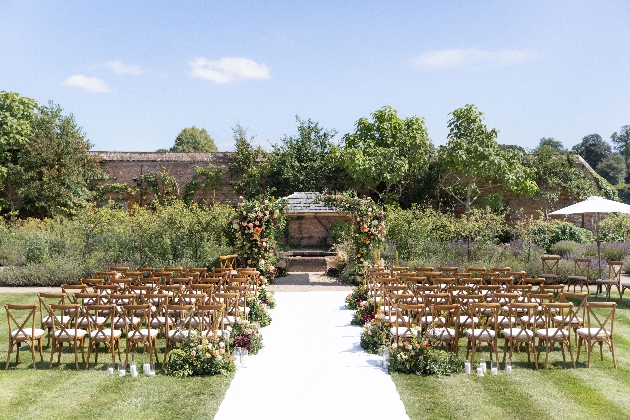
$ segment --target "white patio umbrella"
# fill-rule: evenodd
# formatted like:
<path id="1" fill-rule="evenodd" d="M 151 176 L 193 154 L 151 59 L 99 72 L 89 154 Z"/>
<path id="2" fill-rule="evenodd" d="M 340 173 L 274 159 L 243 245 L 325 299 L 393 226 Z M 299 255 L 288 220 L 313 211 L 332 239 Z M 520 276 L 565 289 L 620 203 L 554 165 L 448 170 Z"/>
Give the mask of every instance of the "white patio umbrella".
<path id="1" fill-rule="evenodd" d="M 601 242 L 599 236 L 599 223 L 600 213 L 625 213 L 630 214 L 630 205 L 610 200 L 597 196 L 591 196 L 585 200 L 550 213 L 552 215 L 582 214 L 589 213 L 596 213 L 596 240 L 598 251 L 599 279 L 602 279 L 600 244 Z"/>

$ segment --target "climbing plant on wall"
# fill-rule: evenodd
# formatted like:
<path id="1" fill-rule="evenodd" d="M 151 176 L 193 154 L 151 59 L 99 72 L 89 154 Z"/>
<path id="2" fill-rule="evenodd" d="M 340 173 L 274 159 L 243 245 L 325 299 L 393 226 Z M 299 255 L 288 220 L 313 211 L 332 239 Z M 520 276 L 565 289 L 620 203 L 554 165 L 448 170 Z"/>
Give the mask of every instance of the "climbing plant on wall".
<path id="1" fill-rule="evenodd" d="M 349 257 L 350 263 L 354 263 L 356 275 L 364 275 L 371 259 L 373 259 L 374 253 L 381 248 L 386 234 L 385 223 L 386 215 L 381 206 L 374 202 L 371 198 L 363 197 L 361 198 L 357 197 L 355 191 L 333 194 L 325 194 L 317 196 L 315 201 L 329 205 L 349 214 L 352 219 L 352 227 L 350 235 L 352 251 Z"/>
<path id="2" fill-rule="evenodd" d="M 281 199 L 276 200 L 272 197 L 260 200 L 255 199 L 245 200 L 238 204 L 235 218 L 231 220 L 228 232 L 228 236 L 235 252 L 239 257 L 239 262 L 241 266 L 253 267 L 265 275 L 273 277 L 274 264 L 278 261 L 275 254 L 276 240 L 276 232 L 281 231 L 286 223 L 286 215 L 288 208 L 287 200 Z"/>

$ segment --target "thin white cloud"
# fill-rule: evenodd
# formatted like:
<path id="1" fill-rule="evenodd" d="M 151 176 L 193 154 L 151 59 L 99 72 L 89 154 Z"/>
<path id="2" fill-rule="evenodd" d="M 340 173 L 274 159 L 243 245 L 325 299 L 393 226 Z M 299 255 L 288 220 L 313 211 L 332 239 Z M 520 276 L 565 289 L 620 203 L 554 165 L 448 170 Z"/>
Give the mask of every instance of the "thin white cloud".
<path id="1" fill-rule="evenodd" d="M 270 79 L 270 68 L 264 64 L 260 64 L 251 59 L 239 57 L 224 57 L 218 60 L 212 61 L 203 57 L 199 57 L 194 60 L 187 62 L 192 69 L 191 73 L 193 77 L 205 79 L 213 81 L 219 84 L 224 84 L 240 80 L 255 79 Z"/>
<path id="2" fill-rule="evenodd" d="M 103 65 L 111 70 L 117 74 L 129 74 L 138 75 L 143 73 L 143 69 L 139 66 L 134 64 L 126 64 L 119 60 L 109 61 L 103 63 Z"/>
<path id="3" fill-rule="evenodd" d="M 104 93 L 111 92 L 110 88 L 105 81 L 94 77 L 87 77 L 83 75 L 78 74 L 70 77 L 63 82 L 64 85 L 69 86 L 76 87 L 95 93 Z"/>
<path id="4" fill-rule="evenodd" d="M 493 66 L 506 66 L 515 64 L 535 58 L 536 54 L 530 51 L 514 50 L 488 51 L 490 50 L 458 49 L 452 50 L 444 50 L 428 52 L 421 55 L 413 60 L 414 66 L 425 69 L 436 70 L 446 69 L 473 64 L 485 64 Z"/>

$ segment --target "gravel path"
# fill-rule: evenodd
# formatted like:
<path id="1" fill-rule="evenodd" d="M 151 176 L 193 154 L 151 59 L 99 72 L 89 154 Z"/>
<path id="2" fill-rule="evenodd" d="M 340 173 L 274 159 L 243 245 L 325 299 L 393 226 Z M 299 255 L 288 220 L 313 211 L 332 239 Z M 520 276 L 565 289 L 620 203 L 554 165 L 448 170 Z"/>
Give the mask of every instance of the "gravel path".
<path id="1" fill-rule="evenodd" d="M 322 273 L 304 272 L 296 272 L 284 277 L 279 277 L 274 280 L 271 285 L 267 286 L 268 289 L 275 292 L 301 292 L 324 291 L 351 291 L 352 286 L 341 282 L 338 278 L 327 276 Z"/>

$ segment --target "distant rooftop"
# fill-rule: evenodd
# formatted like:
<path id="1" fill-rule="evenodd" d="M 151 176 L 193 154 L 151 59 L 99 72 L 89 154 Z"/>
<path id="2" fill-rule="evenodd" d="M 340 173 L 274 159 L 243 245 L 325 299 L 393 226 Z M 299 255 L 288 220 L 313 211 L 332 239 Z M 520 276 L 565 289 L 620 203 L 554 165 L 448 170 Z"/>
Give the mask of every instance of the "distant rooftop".
<path id="1" fill-rule="evenodd" d="M 332 207 L 319 203 L 312 203 L 318 193 L 314 192 L 296 192 L 284 198 L 288 203 L 290 207 L 288 212 L 289 214 L 304 213 L 339 213 L 339 211 Z"/>

